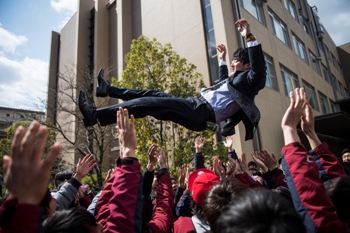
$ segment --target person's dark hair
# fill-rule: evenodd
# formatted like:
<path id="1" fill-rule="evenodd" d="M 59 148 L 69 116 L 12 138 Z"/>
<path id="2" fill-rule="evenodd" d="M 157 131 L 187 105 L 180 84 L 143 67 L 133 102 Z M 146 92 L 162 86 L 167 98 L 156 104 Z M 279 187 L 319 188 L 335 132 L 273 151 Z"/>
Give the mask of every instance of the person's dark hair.
<path id="1" fill-rule="evenodd" d="M 350 152 L 350 148 L 346 148 L 341 152 L 341 156 L 346 153 L 349 152 Z"/>
<path id="2" fill-rule="evenodd" d="M 274 189 L 271 189 L 271 191 L 286 199 L 287 200 L 292 204 L 293 204 L 293 202 L 290 190 L 288 188 L 281 186 L 278 187 Z"/>
<path id="3" fill-rule="evenodd" d="M 350 220 L 350 198 L 349 200 L 350 194 L 350 176 L 343 176 L 345 177 L 340 177 L 335 179 L 330 183 L 326 186 L 326 191 L 328 196 L 329 196 L 333 203 L 336 209 L 336 211 L 340 220 L 345 221 Z"/>
<path id="4" fill-rule="evenodd" d="M 206 195 L 206 196 L 203 202 L 203 207 L 202 205 L 204 215 L 210 226 L 211 231 L 215 232 L 215 223 L 218 218 L 221 214 L 225 207 L 235 198 L 240 195 L 243 191 L 247 189 L 245 185 L 237 179 L 233 177 L 229 177 L 213 185 L 213 186 Z"/>
<path id="5" fill-rule="evenodd" d="M 249 189 L 243 192 L 241 196 L 234 199 L 227 209 L 221 214 L 215 225 L 216 227 L 214 233 L 229 233 L 233 232 L 237 233 L 254 232 L 285 233 L 296 233 L 294 232 L 302 233 L 307 232 L 301 218 L 288 201 L 282 198 L 269 190 L 260 188 L 256 188 L 254 189 Z"/>
<path id="6" fill-rule="evenodd" d="M 64 170 L 62 171 L 57 173 L 54 178 L 56 187 L 58 186 L 57 182 L 56 181 L 58 180 L 62 182 L 65 180 L 67 180 L 71 179 L 71 178 L 73 174 L 74 173 L 70 170 Z"/>
<path id="7" fill-rule="evenodd" d="M 193 214 L 197 216 L 196 217 L 203 223 L 206 223 L 207 222 L 204 216 L 203 212 L 202 207 L 198 206 L 192 198 L 191 196 L 191 207 L 193 211 Z"/>
<path id="8" fill-rule="evenodd" d="M 68 209 L 56 212 L 56 213 L 44 220 L 43 224 L 45 232 L 56 233 L 90 233 L 94 232 L 94 231 L 97 226 L 96 220 L 90 213 L 85 210 L 78 208 L 71 208 L 73 209 Z"/>
<path id="9" fill-rule="evenodd" d="M 47 191 L 44 197 L 39 205 L 40 206 L 44 209 L 43 217 L 45 218 L 50 215 L 50 205 L 51 197 L 51 193 L 48 187 L 47 190 Z"/>
<path id="10" fill-rule="evenodd" d="M 255 166 L 257 168 L 258 167 L 256 163 L 253 161 L 251 161 L 248 163 L 248 167 L 253 166 Z"/>
<path id="11" fill-rule="evenodd" d="M 249 55 L 248 54 L 248 50 L 245 48 L 239 48 L 234 52 L 233 56 L 233 60 L 241 60 L 243 63 L 244 64 L 250 63 Z"/>

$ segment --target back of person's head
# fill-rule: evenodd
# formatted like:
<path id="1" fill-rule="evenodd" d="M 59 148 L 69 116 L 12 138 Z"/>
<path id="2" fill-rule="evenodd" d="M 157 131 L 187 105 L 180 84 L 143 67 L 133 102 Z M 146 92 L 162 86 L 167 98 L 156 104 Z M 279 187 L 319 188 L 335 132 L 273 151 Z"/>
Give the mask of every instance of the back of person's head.
<path id="1" fill-rule="evenodd" d="M 66 180 L 72 179 L 71 178 L 73 174 L 74 173 L 70 170 L 64 170 L 60 172 L 59 172 L 55 175 L 55 179 L 54 177 L 56 187 L 58 187 L 58 186 L 60 183 L 65 181 Z"/>
<path id="2" fill-rule="evenodd" d="M 90 213 L 85 210 L 78 208 L 73 208 L 64 210 L 57 212 L 43 222 L 43 227 L 44 225 L 45 232 L 56 233 L 95 233 L 98 226 L 94 217 Z"/>
<path id="3" fill-rule="evenodd" d="M 300 217 L 288 201 L 267 189 L 256 188 L 244 191 L 240 197 L 235 198 L 225 211 L 220 216 L 215 225 L 216 229 L 215 233 L 229 233 L 233 232 L 238 233 L 247 233 L 245 232 L 253 233 L 258 232 L 281 233 L 304 233 L 306 230 Z"/>
<path id="4" fill-rule="evenodd" d="M 248 50 L 245 48 L 239 48 L 234 52 L 233 56 L 233 60 L 242 60 L 240 61 L 244 64 L 250 63 L 249 55 L 248 54 Z"/>
<path id="5" fill-rule="evenodd" d="M 208 222 L 212 231 L 215 231 L 215 223 L 218 218 L 221 214 L 224 208 L 235 198 L 241 195 L 242 192 L 248 188 L 245 185 L 237 179 L 233 177 L 229 177 L 217 183 L 210 189 L 205 198 L 203 202 L 203 211 L 205 218 Z"/>
<path id="6" fill-rule="evenodd" d="M 339 219 L 345 222 L 350 220 L 350 176 L 343 176 L 345 177 L 340 177 L 335 179 L 325 187 L 328 195 L 332 201 L 336 209 L 337 214 Z"/>
<path id="7" fill-rule="evenodd" d="M 282 197 L 289 201 L 292 205 L 293 203 L 293 202 L 290 190 L 288 188 L 281 186 L 278 187 L 274 189 L 272 189 L 270 190 Z"/>

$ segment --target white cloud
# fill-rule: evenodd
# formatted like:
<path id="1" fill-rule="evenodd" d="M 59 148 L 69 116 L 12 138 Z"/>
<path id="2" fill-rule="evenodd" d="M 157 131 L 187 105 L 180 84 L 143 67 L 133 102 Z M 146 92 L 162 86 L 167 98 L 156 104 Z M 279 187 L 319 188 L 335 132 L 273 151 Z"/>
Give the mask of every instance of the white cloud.
<path id="1" fill-rule="evenodd" d="M 77 0 L 51 0 L 50 3 L 52 8 L 54 8 L 59 14 L 62 11 L 67 11 L 71 14 L 73 14 L 77 9 Z"/>
<path id="2" fill-rule="evenodd" d="M 24 36 L 20 35 L 18 36 L 10 32 L 5 29 L 0 25 L 0 46 L 5 52 L 15 54 L 16 50 L 16 48 L 20 45 L 24 43 L 29 40 Z"/>
<path id="3" fill-rule="evenodd" d="M 3 56 L 0 56 L 0 96 L 4 96 L 0 100 L 0 106 L 37 110 L 44 110 L 44 105 L 38 99 L 46 100 L 48 71 L 48 63 L 40 60 L 27 57 L 20 61 L 15 60 L 11 60 Z"/>

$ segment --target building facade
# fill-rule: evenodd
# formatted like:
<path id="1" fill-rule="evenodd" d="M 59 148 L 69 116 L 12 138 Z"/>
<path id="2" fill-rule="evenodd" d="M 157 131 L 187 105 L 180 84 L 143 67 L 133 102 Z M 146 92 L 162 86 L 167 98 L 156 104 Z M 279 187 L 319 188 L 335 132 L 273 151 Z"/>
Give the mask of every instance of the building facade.
<path id="1" fill-rule="evenodd" d="M 7 138 L 7 134 L 4 130 L 11 126 L 15 123 L 19 121 L 30 122 L 34 120 L 35 119 L 39 121 L 40 122 L 45 120 L 45 112 L 28 110 L 11 108 L 5 107 L 0 107 L 0 139 Z"/>
<path id="2" fill-rule="evenodd" d="M 245 43 L 236 29 L 234 22 L 243 16 L 250 23 L 251 31 L 262 45 L 268 72 L 266 86 L 254 100 L 261 112 L 261 120 L 254 140 L 244 141 L 245 130 L 242 122 L 237 126 L 234 138 L 234 146 L 238 154 L 264 149 L 278 154 L 284 144 L 280 125 L 282 117 L 289 104 L 288 93 L 296 87 L 304 87 L 316 117 L 342 112 L 340 118 L 349 123 L 338 103 L 349 97 L 348 84 L 350 77 L 348 71 L 344 72 L 341 58 L 349 56 L 349 45 L 340 51 L 347 51 L 340 56 L 340 52 L 323 26 L 317 14 L 317 8 L 308 6 L 307 0 L 208 0 L 195 1 L 181 0 L 176 1 L 136 0 L 129 1 L 115 0 L 79 0 L 76 14 L 69 21 L 60 33 L 52 32 L 49 80 L 48 108 L 57 110 L 57 103 L 61 100 L 59 95 L 54 95 L 52 90 L 58 90 L 62 81 L 57 74 L 74 73 L 77 85 L 87 78 L 78 70 L 83 66 L 93 78 L 101 67 L 106 68 L 105 78 L 120 77 L 125 64 L 124 57 L 129 51 L 132 39 L 136 39 L 141 35 L 155 39 L 164 44 L 169 42 L 178 54 L 197 66 L 197 71 L 203 75 L 205 83 L 209 86 L 217 81 L 219 60 L 216 49 L 217 44 L 225 44 L 228 50 L 227 61 L 238 47 L 244 47 Z M 349 137 L 331 133 L 320 135 L 325 139 L 332 138 L 331 148 L 337 153 L 350 141 Z M 59 115 L 54 111 L 47 111 L 48 116 L 55 122 L 69 121 L 66 127 L 73 132 L 78 123 L 75 117 L 70 115 Z M 327 117 L 328 121 L 319 124 L 333 124 L 332 117 Z M 94 97 L 90 98 L 101 105 L 101 99 Z M 104 106 L 116 103 L 110 100 Z M 96 80 L 91 84 L 96 88 Z M 75 91 L 73 97 L 78 97 Z"/>

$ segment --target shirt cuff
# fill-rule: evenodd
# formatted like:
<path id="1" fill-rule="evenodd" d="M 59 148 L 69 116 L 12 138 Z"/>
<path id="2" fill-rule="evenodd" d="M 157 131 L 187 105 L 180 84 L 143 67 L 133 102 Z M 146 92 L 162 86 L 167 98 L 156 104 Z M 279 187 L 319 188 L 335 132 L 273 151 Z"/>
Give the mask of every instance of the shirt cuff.
<path id="1" fill-rule="evenodd" d="M 220 66 L 227 65 L 226 61 L 220 61 Z"/>
<path id="2" fill-rule="evenodd" d="M 248 47 L 258 46 L 258 43 L 256 39 L 255 41 L 251 41 L 247 42 L 247 47 L 250 48 Z"/>

